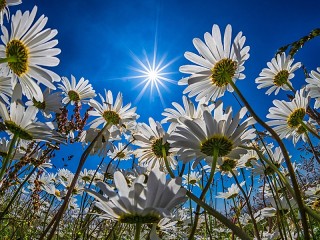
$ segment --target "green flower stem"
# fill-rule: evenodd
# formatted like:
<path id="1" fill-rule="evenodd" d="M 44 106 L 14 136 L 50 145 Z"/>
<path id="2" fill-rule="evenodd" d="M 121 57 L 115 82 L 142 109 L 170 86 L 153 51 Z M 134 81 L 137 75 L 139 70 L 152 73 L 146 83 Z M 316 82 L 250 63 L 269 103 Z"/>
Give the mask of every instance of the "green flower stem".
<path id="1" fill-rule="evenodd" d="M 24 180 L 20 185 L 10 200 L 10 201 L 5 209 L 1 212 L 0 217 L 0 221 L 1 221 L 11 206 L 14 202 L 15 199 L 18 195 L 20 191 L 24 185 L 29 179 L 35 171 L 37 168 L 38 167 L 34 167 L 27 177 Z"/>
<path id="2" fill-rule="evenodd" d="M 199 205 L 204 209 L 211 215 L 217 219 L 223 224 L 227 227 L 232 230 L 235 235 L 244 240 L 250 240 L 250 237 L 243 231 L 231 221 L 219 212 L 214 209 L 207 204 L 203 201 L 198 198 L 198 197 L 188 190 L 187 190 L 186 194 L 188 197 Z M 176 178 L 175 177 L 171 169 L 170 169 L 168 161 L 166 157 L 165 151 L 163 150 L 165 164 L 167 169 L 169 173 L 172 178 Z M 210 171 L 214 172 L 215 172 L 215 168 L 214 171 L 212 170 Z"/>
<path id="3" fill-rule="evenodd" d="M 80 159 L 80 161 L 77 169 L 73 179 L 66 195 L 63 203 L 56 214 L 52 219 L 51 221 L 40 237 L 39 240 L 43 240 L 46 235 L 52 227 L 52 229 L 47 239 L 47 240 L 51 240 L 52 239 L 60 221 L 64 213 L 67 208 L 67 205 L 72 194 L 72 192 L 75 186 L 83 166 L 86 160 L 94 146 L 97 140 L 101 137 L 105 130 L 109 128 L 111 124 L 106 124 L 93 140 L 87 148 L 83 153 Z"/>
<path id="4" fill-rule="evenodd" d="M 296 92 L 294 88 L 287 82 L 284 84 L 287 85 L 290 90 L 294 93 Z"/>
<path id="5" fill-rule="evenodd" d="M 165 146 L 163 144 L 162 147 L 162 153 L 164 160 L 167 171 L 168 171 L 171 178 L 175 178 L 175 176 L 169 165 L 169 163 L 167 159 Z"/>
<path id="6" fill-rule="evenodd" d="M 302 121 L 301 120 L 301 125 L 309 132 L 320 140 L 320 136 L 312 129 L 306 124 Z"/>
<path id="7" fill-rule="evenodd" d="M 17 62 L 17 60 L 16 56 L 12 56 L 5 58 L 1 58 L 0 61 L 0 63 L 15 62 Z"/>
<path id="8" fill-rule="evenodd" d="M 308 240 L 310 239 L 308 221 L 307 222 L 306 212 L 297 180 L 295 174 L 294 168 L 293 167 L 287 150 L 284 144 L 277 133 L 261 119 L 256 114 L 251 107 L 235 84 L 231 79 L 229 83 L 237 94 L 248 110 L 254 119 L 269 132 L 279 145 L 283 154 L 288 170 L 290 175 L 298 206 L 301 216 L 302 226 L 303 224 L 304 235 L 305 239 Z"/>
<path id="9" fill-rule="evenodd" d="M 226 217 L 219 212 L 214 209 L 207 204 L 203 201 L 202 201 L 195 195 L 192 192 L 188 191 L 186 192 L 187 196 L 202 207 L 204 209 L 211 215 L 217 219 L 223 224 L 227 227 L 232 230 L 232 232 L 240 238 L 244 240 L 249 240 L 251 239 L 245 232 L 241 230 L 241 228 L 237 226 L 231 221 Z"/>
<path id="10" fill-rule="evenodd" d="M 307 141 L 309 145 L 311 148 L 313 154 L 315 158 L 318 163 L 319 164 L 320 164 L 320 160 L 317 153 L 316 152 L 316 151 L 308 134 L 306 134 Z"/>
<path id="11" fill-rule="evenodd" d="M 219 152 L 219 150 L 215 148 L 214 150 L 213 148 L 213 159 L 210 174 L 207 182 L 200 196 L 200 200 L 204 202 L 205 196 L 210 187 L 214 177 L 216 165 L 217 163 Z M 194 237 L 198 223 L 199 219 L 199 215 L 201 207 L 199 204 L 198 204 L 196 208 L 194 222 L 188 239 L 190 240 L 194 239 Z"/>
<path id="12" fill-rule="evenodd" d="M 136 223 L 135 235 L 134 240 L 140 240 L 140 235 L 141 231 L 142 223 L 138 222 L 139 223 Z"/>
<path id="13" fill-rule="evenodd" d="M 16 134 L 15 133 L 12 140 L 11 140 L 8 152 L 4 159 L 1 167 L 0 176 L 0 182 L 2 182 L 3 178 L 3 176 L 11 159 L 11 155 L 14 149 L 15 149 L 14 147 L 18 139 L 18 135 Z"/>
<path id="14" fill-rule="evenodd" d="M 317 221 L 320 222 L 320 215 L 309 207 L 307 206 L 305 206 L 305 208 L 308 214 Z"/>

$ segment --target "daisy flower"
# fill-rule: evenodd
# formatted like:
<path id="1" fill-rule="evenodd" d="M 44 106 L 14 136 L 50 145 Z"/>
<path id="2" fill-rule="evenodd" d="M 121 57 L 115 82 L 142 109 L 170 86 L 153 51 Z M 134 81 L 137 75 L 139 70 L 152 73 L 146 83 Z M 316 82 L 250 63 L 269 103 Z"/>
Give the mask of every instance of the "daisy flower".
<path id="1" fill-rule="evenodd" d="M 90 116 L 98 117 L 88 124 L 91 125 L 90 128 L 96 128 L 102 124 L 104 125 L 109 124 L 119 127 L 129 122 L 134 121 L 139 117 L 135 112 L 136 111 L 136 107 L 130 109 L 131 103 L 128 104 L 123 107 L 122 93 L 118 93 L 117 97 L 114 103 L 113 98 L 112 91 L 105 91 L 105 98 L 99 94 L 102 104 L 93 99 L 89 100 L 89 105 L 95 109 L 88 112 Z"/>
<path id="2" fill-rule="evenodd" d="M 178 125 L 182 123 L 179 119 L 179 118 L 183 117 L 191 120 L 193 119 L 202 118 L 202 114 L 204 110 L 208 110 L 210 113 L 214 108 L 214 104 L 207 105 L 202 101 L 200 101 L 196 109 L 195 107 L 191 100 L 189 99 L 185 96 L 182 97 L 183 102 L 183 106 L 175 102 L 172 103 L 175 109 L 170 108 L 166 108 L 162 114 L 162 115 L 166 117 L 161 121 L 161 123 L 165 123 L 169 122 L 170 124 L 168 130 L 168 132 L 172 132 L 176 127 Z"/>
<path id="3" fill-rule="evenodd" d="M 205 43 L 196 37 L 193 41 L 193 43 L 199 54 L 199 55 L 187 51 L 184 56 L 190 61 L 197 65 L 185 65 L 180 67 L 180 72 L 190 74 L 190 76 L 179 81 L 180 86 L 188 84 L 188 86 L 183 93 L 189 93 L 189 98 L 197 95 L 196 102 L 205 97 L 205 102 L 210 101 L 208 100 L 214 101 L 219 97 L 223 96 L 226 90 L 233 92 L 233 90 L 229 83 L 232 81 L 234 82 L 238 79 L 244 79 L 245 75 L 243 74 L 244 68 L 243 64 L 249 57 L 249 46 L 244 47 L 245 38 L 240 31 L 232 42 L 231 38 L 232 34 L 232 29 L 231 25 L 227 25 L 223 38 L 222 38 L 219 26 L 213 24 L 212 35 L 207 32 L 204 36 Z"/>
<path id="4" fill-rule="evenodd" d="M 310 74 L 309 73 L 310 78 L 307 78 L 306 81 L 308 83 L 306 86 L 306 88 L 308 92 L 308 96 L 315 99 L 315 101 L 314 108 L 318 109 L 320 106 L 320 66 L 319 68 L 318 66 L 317 71 L 312 70 Z"/>
<path id="5" fill-rule="evenodd" d="M 165 163 L 163 151 L 164 150 L 168 161 L 171 166 L 174 170 L 177 163 L 174 158 L 174 154 L 170 151 L 170 145 L 167 140 L 168 140 L 169 134 L 165 131 L 160 123 L 153 120 L 153 118 L 149 118 L 149 125 L 142 123 L 137 127 L 137 132 L 133 136 L 135 140 L 134 144 L 140 148 L 135 150 L 135 153 L 139 159 L 140 165 L 146 165 L 151 170 L 158 162 L 161 168 L 165 170 Z"/>
<path id="6" fill-rule="evenodd" d="M 84 77 L 80 78 L 79 82 L 77 83 L 75 78 L 72 74 L 71 77 L 71 83 L 68 78 L 64 77 L 62 77 L 61 84 L 59 84 L 59 88 L 63 91 L 63 93 L 65 96 L 62 101 L 65 104 L 69 103 L 73 104 L 77 102 L 81 104 L 81 102 L 86 103 L 91 99 L 95 97 L 96 96 L 95 91 L 89 83 L 89 80 L 85 80 Z"/>
<path id="7" fill-rule="evenodd" d="M 133 154 L 133 150 L 132 150 L 128 147 L 125 148 L 125 145 L 123 143 L 119 142 L 118 145 L 113 147 L 113 151 L 108 153 L 108 156 L 112 159 L 122 161 L 122 160 L 126 160 L 130 159 L 132 154 Z"/>
<path id="8" fill-rule="evenodd" d="M 6 77 L 0 76 L 0 100 L 1 102 L 1 97 L 3 101 L 9 104 L 10 103 L 8 97 L 11 97 L 12 95 L 12 88 L 11 79 L 10 77 Z"/>
<path id="9" fill-rule="evenodd" d="M 51 93 L 50 95 L 50 90 L 48 87 L 43 93 L 43 101 L 38 101 L 34 98 L 30 101 L 26 102 L 26 106 L 33 106 L 35 107 L 42 112 L 43 116 L 47 118 L 51 118 L 52 116 L 51 112 L 56 113 L 60 113 L 60 108 L 64 107 L 61 101 L 61 93 L 59 92 Z"/>
<path id="10" fill-rule="evenodd" d="M 149 175 L 145 185 L 146 175 L 141 175 L 134 180 L 133 184 L 129 187 L 123 174 L 117 170 L 114 175 L 114 181 L 117 191 L 116 191 L 104 182 L 98 182 L 97 185 L 103 193 L 104 195 L 98 193 L 90 189 L 86 189 L 87 192 L 96 199 L 95 206 L 99 208 L 103 213 L 98 217 L 105 219 L 109 219 L 118 221 L 122 223 L 158 223 L 160 219 L 171 216 L 170 211 L 176 206 L 183 203 L 186 199 L 186 189 L 181 188 L 181 178 L 172 179 L 167 181 L 165 173 L 160 171 L 159 168 L 154 168 Z"/>
<path id="11" fill-rule="evenodd" d="M 56 132 L 51 129 L 48 125 L 41 122 L 36 122 L 36 115 L 38 110 L 35 107 L 31 106 L 25 109 L 20 103 L 16 102 L 11 103 L 9 112 L 4 104 L 0 102 L 0 116 L 2 119 L 5 126 L 9 133 L 16 135 L 20 139 L 29 141 L 34 140 L 45 141 L 49 142 L 53 141 L 62 142 L 62 137 Z"/>
<path id="12" fill-rule="evenodd" d="M 223 105 L 221 102 L 214 110 L 213 117 L 208 111 L 204 111 L 203 116 L 204 119 L 198 119 L 194 121 L 186 119 L 183 120 L 185 126 L 178 126 L 176 130 L 170 136 L 169 141 L 174 149 L 177 150 L 177 154 L 184 163 L 194 160 L 192 167 L 195 168 L 199 162 L 203 159 L 210 163 L 213 161 L 213 152 L 217 150 L 219 158 L 223 157 L 227 157 L 231 159 L 238 159 L 241 154 L 245 154 L 246 150 L 239 147 L 255 137 L 254 129 L 247 129 L 255 122 L 251 117 L 240 123 L 240 122 L 247 112 L 246 108 L 242 108 L 236 115 L 234 118 L 232 116 L 233 112 L 231 107 L 226 109 L 225 114 L 223 111 Z"/>
<path id="13" fill-rule="evenodd" d="M 275 131 L 279 134 L 280 138 L 286 138 L 293 137 L 293 142 L 295 145 L 301 136 L 304 141 L 306 141 L 306 130 L 305 126 L 310 124 L 304 121 L 309 100 L 306 96 L 305 88 L 297 91 L 294 98 L 291 102 L 282 101 L 278 100 L 274 100 L 273 103 L 276 107 L 270 107 L 268 116 L 266 117 L 273 120 L 267 122 L 268 126 L 273 126 L 274 131 Z"/>
<path id="14" fill-rule="evenodd" d="M 233 184 L 229 187 L 228 188 L 227 192 L 219 192 L 217 196 L 215 197 L 218 198 L 231 199 L 236 197 L 239 193 L 240 192 L 240 188 L 235 184 Z M 243 186 L 245 183 L 246 182 L 242 182 L 241 184 L 240 182 L 240 186 Z"/>
<path id="15" fill-rule="evenodd" d="M 57 30 L 44 29 L 46 23 L 48 19 L 43 15 L 33 24 L 37 10 L 36 5 L 31 12 L 26 11 L 23 15 L 21 11 L 17 11 L 16 15 L 13 15 L 11 25 L 11 32 L 10 36 L 6 27 L 2 26 L 3 35 L 0 37 L 5 45 L 0 45 L 0 58 L 2 58 L 2 64 L 0 65 L 3 69 L 5 75 L 12 74 L 12 83 L 14 86 L 18 78 L 24 93 L 29 99 L 35 98 L 38 101 L 43 101 L 43 95 L 41 90 L 36 81 L 43 84 L 51 89 L 56 89 L 52 82 L 56 81 L 60 81 L 60 77 L 55 73 L 40 66 L 50 67 L 59 65 L 59 59 L 55 56 L 60 53 L 60 49 L 54 47 L 58 44 L 58 40 L 51 40 L 57 35 Z"/>
<path id="16" fill-rule="evenodd" d="M 183 180 L 183 184 L 186 185 L 190 184 L 191 185 L 198 186 L 199 188 L 199 181 L 201 180 L 202 176 L 199 172 L 194 171 L 190 171 L 190 173 L 188 174 L 183 175 L 182 178 L 184 178 Z"/>
<path id="17" fill-rule="evenodd" d="M 10 16 L 10 12 L 8 7 L 11 6 L 13 6 L 21 4 L 23 2 L 20 0 L 2 0 L 0 3 L 0 25 L 4 25 L 3 24 L 4 15 L 6 15 L 7 20 L 9 21 Z"/>
<path id="18" fill-rule="evenodd" d="M 287 90 L 293 89 L 290 81 L 294 76 L 294 71 L 301 67 L 301 63 L 299 62 L 292 65 L 294 60 L 289 54 L 288 58 L 284 52 L 278 55 L 269 62 L 267 64 L 268 68 L 264 68 L 255 81 L 258 85 L 257 87 L 258 89 L 270 87 L 265 94 L 271 95 L 270 94 L 275 91 L 276 96 L 281 89 L 288 91 Z"/>

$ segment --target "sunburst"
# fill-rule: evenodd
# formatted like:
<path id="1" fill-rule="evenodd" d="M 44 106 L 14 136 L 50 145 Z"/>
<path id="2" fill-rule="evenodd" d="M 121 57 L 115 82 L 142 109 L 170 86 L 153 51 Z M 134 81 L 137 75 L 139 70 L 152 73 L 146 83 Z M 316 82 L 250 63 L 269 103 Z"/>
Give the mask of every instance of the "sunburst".
<path id="1" fill-rule="evenodd" d="M 167 77 L 169 76 L 167 75 L 174 74 L 174 72 L 166 72 L 165 70 L 173 63 L 178 59 L 174 59 L 166 63 L 165 64 L 166 56 L 165 54 L 158 62 L 157 57 L 157 49 L 155 45 L 154 49 L 153 54 L 151 62 L 145 50 L 143 52 L 144 58 L 140 59 L 135 54 L 131 52 L 131 54 L 134 60 L 140 67 L 130 67 L 134 71 L 140 73 L 140 75 L 130 77 L 131 79 L 135 79 L 142 80 L 134 87 L 136 88 L 143 85 L 143 87 L 136 99 L 135 102 L 139 102 L 145 93 L 148 88 L 150 89 L 150 98 L 153 97 L 154 89 L 155 88 L 163 106 L 165 105 L 164 100 L 162 94 L 162 88 L 169 92 L 170 92 L 169 88 L 164 83 L 169 83 L 176 84 L 176 81 L 173 80 Z"/>

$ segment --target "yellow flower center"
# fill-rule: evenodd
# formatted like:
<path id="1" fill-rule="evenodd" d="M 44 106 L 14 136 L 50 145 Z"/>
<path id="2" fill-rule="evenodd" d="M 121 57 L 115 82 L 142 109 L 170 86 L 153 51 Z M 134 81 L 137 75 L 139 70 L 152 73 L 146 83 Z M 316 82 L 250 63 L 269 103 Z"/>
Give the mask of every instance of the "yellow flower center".
<path id="1" fill-rule="evenodd" d="M 237 66 L 237 62 L 226 58 L 227 59 L 223 59 L 216 63 L 212 69 L 211 70 L 212 72 L 211 79 L 214 85 L 221 87 L 228 85 L 228 84 L 232 79 L 234 76 L 236 72 Z"/>
<path id="2" fill-rule="evenodd" d="M 45 100 L 44 102 L 37 101 L 34 97 L 33 100 L 32 100 L 35 107 L 39 109 L 44 110 L 46 106 Z"/>
<path id="3" fill-rule="evenodd" d="M 152 150 L 156 157 L 161 158 L 163 158 L 164 157 L 162 151 L 162 147 L 166 148 L 165 149 L 166 156 L 168 156 L 170 147 L 170 144 L 167 142 L 163 144 L 162 145 L 163 138 L 159 138 L 161 139 L 156 139 L 152 145 Z"/>
<path id="4" fill-rule="evenodd" d="M 108 123 L 111 123 L 115 125 L 119 124 L 120 120 L 120 119 L 119 115 L 115 112 L 113 111 L 108 110 L 104 111 L 104 112 L 102 116 Z"/>
<path id="5" fill-rule="evenodd" d="M 68 93 L 69 98 L 71 101 L 75 101 L 76 102 L 80 100 L 80 96 L 76 91 L 72 90 L 71 89 Z"/>
<path id="6" fill-rule="evenodd" d="M 6 6 L 7 3 L 6 0 L 0 0 L 0 11 L 4 10 Z"/>
<path id="7" fill-rule="evenodd" d="M 297 109 L 290 114 L 287 120 L 287 122 L 288 126 L 292 128 L 296 128 L 300 127 L 300 125 L 306 113 L 306 112 L 304 108 L 300 108 L 298 109 Z"/>
<path id="8" fill-rule="evenodd" d="M 28 67 L 29 51 L 27 47 L 19 40 L 13 39 L 7 44 L 6 49 L 6 57 L 12 59 L 8 61 L 8 64 L 11 70 L 18 76 L 20 76 L 28 71 Z"/>
<path id="9" fill-rule="evenodd" d="M 287 83 L 289 75 L 289 72 L 286 70 L 282 70 L 276 74 L 273 81 L 274 84 L 279 87 L 282 86 Z"/>
<path id="10" fill-rule="evenodd" d="M 126 214 L 120 217 L 120 222 L 123 223 L 135 224 L 138 223 L 158 223 L 160 219 L 160 216 L 158 215 L 152 214 L 144 216 L 142 216 L 135 214 Z"/>
<path id="11" fill-rule="evenodd" d="M 216 135 L 217 136 L 213 136 L 210 138 L 201 143 L 200 150 L 203 153 L 208 156 L 213 156 L 213 154 L 214 150 L 218 150 L 218 156 L 221 157 L 225 156 L 230 153 L 233 147 L 233 144 L 231 140 L 224 136 Z"/>
<path id="12" fill-rule="evenodd" d="M 232 171 L 236 166 L 237 165 L 237 161 L 232 159 L 227 159 L 225 160 L 224 160 L 222 165 L 220 166 L 220 170 L 226 172 Z"/>

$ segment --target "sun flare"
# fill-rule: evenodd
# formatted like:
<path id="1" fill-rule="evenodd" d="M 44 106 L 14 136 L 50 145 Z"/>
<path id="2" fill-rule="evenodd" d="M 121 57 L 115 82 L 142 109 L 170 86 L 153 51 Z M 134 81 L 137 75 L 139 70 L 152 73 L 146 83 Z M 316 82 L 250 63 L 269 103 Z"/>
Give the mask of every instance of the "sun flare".
<path id="1" fill-rule="evenodd" d="M 151 61 L 149 58 L 145 50 L 144 53 L 144 58 L 138 58 L 135 54 L 131 53 L 134 60 L 138 65 L 138 67 L 131 67 L 132 70 L 140 74 L 135 76 L 129 77 L 132 79 L 136 79 L 140 80 L 135 87 L 136 88 L 142 86 L 143 87 L 136 99 L 135 102 L 139 102 L 142 97 L 146 92 L 149 87 L 150 91 L 150 98 L 154 96 L 154 87 L 161 101 L 162 105 L 165 105 L 162 93 L 163 92 L 161 88 L 166 89 L 164 90 L 169 91 L 169 89 L 165 83 L 169 83 L 176 84 L 176 81 L 173 80 L 167 77 L 174 72 L 168 72 L 164 71 L 177 59 L 174 59 L 166 63 L 165 62 L 165 55 L 159 61 L 157 58 L 156 47 L 155 47 Z"/>

